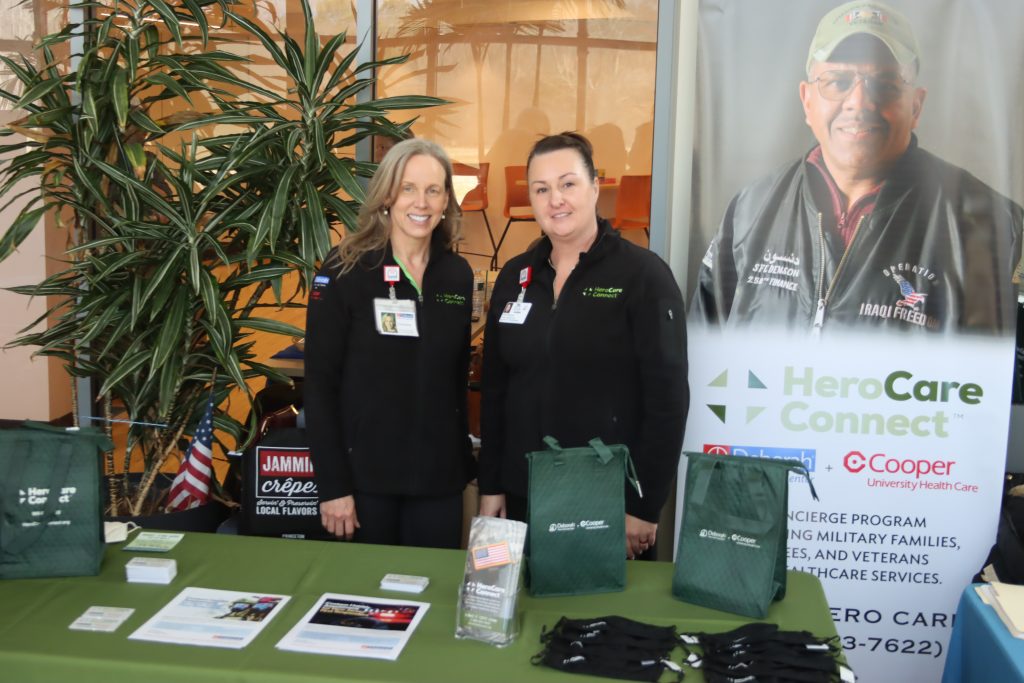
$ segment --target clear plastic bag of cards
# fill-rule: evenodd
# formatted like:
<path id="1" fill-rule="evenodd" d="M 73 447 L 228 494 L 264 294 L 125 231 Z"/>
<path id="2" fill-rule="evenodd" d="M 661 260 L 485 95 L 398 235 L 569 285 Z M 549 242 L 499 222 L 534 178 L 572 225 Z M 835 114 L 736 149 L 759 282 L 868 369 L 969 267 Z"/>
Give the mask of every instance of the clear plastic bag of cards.
<path id="1" fill-rule="evenodd" d="M 467 549 L 464 578 L 460 588 L 456 619 L 456 637 L 477 640 L 501 647 L 510 644 L 518 634 L 519 628 L 518 600 L 521 582 L 523 551 L 527 530 L 526 523 L 492 517 L 476 517 L 472 520 Z"/>

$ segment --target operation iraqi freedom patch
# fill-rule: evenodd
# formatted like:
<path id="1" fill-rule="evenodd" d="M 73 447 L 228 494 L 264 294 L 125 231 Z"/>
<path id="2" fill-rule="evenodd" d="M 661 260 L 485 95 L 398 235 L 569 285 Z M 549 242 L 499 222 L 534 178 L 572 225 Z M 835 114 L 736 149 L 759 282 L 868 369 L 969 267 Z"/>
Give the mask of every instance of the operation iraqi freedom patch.
<path id="1" fill-rule="evenodd" d="M 860 304 L 858 315 L 862 317 L 871 317 L 901 321 L 909 324 L 935 329 L 939 323 L 937 318 L 926 314 L 925 306 L 929 293 L 924 290 L 924 285 L 934 283 L 937 279 L 937 274 L 932 270 L 919 264 L 897 263 L 882 269 L 881 274 L 893 282 L 895 301 L 888 303 L 874 303 L 864 302 Z"/>

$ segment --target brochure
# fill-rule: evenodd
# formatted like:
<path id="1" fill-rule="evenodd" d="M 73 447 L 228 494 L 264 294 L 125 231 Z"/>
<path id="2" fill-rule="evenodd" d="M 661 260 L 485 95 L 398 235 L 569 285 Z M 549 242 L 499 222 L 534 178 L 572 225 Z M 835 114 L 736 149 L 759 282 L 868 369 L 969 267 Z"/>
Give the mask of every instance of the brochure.
<path id="1" fill-rule="evenodd" d="M 281 611 L 281 607 L 289 600 L 289 596 L 187 587 L 129 637 L 131 639 L 237 649 L 247 646 L 271 620 Z"/>
<path id="2" fill-rule="evenodd" d="M 132 551 L 155 552 L 166 552 L 172 549 L 185 535 L 181 533 L 168 533 L 145 531 L 140 531 L 130 543 L 123 547 L 123 550 Z"/>
<path id="3" fill-rule="evenodd" d="M 312 653 L 396 660 L 429 607 L 429 603 L 393 600 L 381 598 L 326 593 L 320 597 L 314 605 L 277 645 L 278 649 Z"/>

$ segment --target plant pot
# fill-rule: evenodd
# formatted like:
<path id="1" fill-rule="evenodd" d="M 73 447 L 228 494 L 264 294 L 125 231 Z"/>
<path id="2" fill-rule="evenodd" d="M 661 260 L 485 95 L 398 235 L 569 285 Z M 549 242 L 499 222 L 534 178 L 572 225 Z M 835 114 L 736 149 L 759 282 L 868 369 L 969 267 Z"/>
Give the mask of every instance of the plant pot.
<path id="1" fill-rule="evenodd" d="M 144 529 L 153 530 L 216 532 L 221 523 L 230 516 L 230 508 L 222 503 L 212 500 L 208 504 L 181 511 L 137 515 L 109 515 L 104 518 L 110 521 L 134 522 Z M 156 503 L 163 500 L 166 495 L 166 490 L 172 485 L 172 478 L 161 473 L 151 490 L 144 508 L 153 509 Z M 129 476 L 129 485 L 132 490 L 136 489 L 141 478 L 140 474 L 132 472 Z M 106 480 L 103 487 L 104 495 L 104 509 L 109 509 L 108 486 Z"/>

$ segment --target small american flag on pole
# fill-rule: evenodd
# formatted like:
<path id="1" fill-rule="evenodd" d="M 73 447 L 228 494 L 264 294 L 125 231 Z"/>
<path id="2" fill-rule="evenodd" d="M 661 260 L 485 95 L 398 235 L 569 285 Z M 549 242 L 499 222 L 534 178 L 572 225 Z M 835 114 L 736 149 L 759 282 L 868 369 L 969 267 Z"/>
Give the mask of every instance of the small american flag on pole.
<path id="1" fill-rule="evenodd" d="M 499 543 L 476 547 L 471 550 L 474 569 L 477 570 L 492 567 L 502 566 L 511 562 L 511 558 L 508 543 L 503 541 Z"/>
<path id="2" fill-rule="evenodd" d="M 206 503 L 209 496 L 209 486 L 212 475 L 212 454 L 214 397 L 212 389 L 205 413 L 198 426 L 188 451 L 170 488 L 166 510 L 170 512 L 189 509 Z"/>

